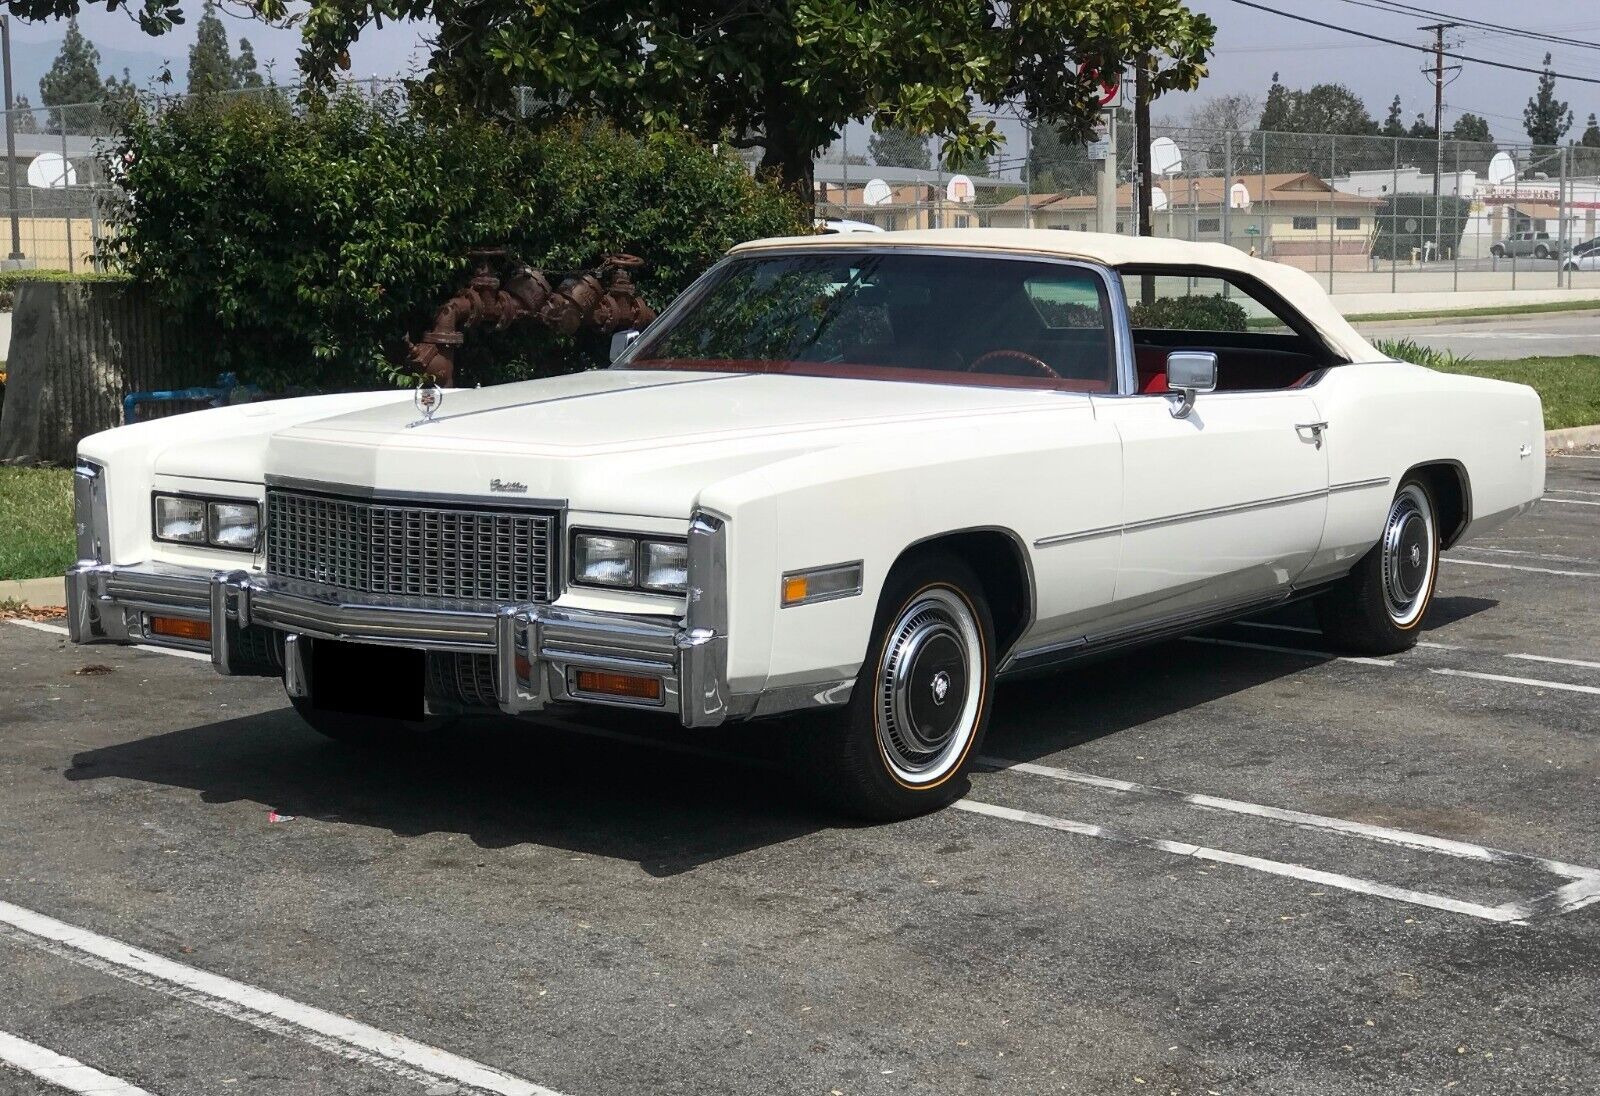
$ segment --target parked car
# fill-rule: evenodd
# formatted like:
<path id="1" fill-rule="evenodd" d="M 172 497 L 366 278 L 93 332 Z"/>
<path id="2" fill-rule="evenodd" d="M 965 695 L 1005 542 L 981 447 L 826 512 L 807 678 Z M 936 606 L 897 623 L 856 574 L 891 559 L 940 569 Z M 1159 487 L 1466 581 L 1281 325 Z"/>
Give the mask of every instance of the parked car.
<path id="1" fill-rule="evenodd" d="M 818 218 L 815 225 L 821 234 L 841 234 L 882 233 L 886 231 L 882 226 L 870 222 L 841 218 Z"/>
<path id="2" fill-rule="evenodd" d="M 294 707 L 315 730 L 344 741 L 398 749 L 429 716 L 542 713 L 601 705 L 654 713 L 688 731 L 785 714 L 808 719 L 799 763 L 840 806 L 864 818 L 898 818 L 951 803 L 981 746 L 997 683 L 1313 597 L 1330 646 L 1370 655 L 1413 645 L 1434 591 L 1441 551 L 1531 508 L 1545 482 L 1541 401 L 1530 387 L 1404 365 L 1377 352 L 1340 316 L 1311 275 L 1216 244 L 1027 230 L 938 230 L 764 240 L 739 246 L 688 289 L 606 370 L 478 389 L 363 392 L 219 409 L 115 429 L 83 440 L 76 474 L 80 560 L 67 575 L 72 638 L 78 643 L 143 643 L 205 651 L 222 674 L 281 677 Z"/>
<path id="3" fill-rule="evenodd" d="M 1564 268 L 1568 270 L 1593 270 L 1600 269 L 1600 236 L 1574 245 L 1571 254 L 1563 263 Z"/>
<path id="4" fill-rule="evenodd" d="M 1496 258 L 1512 256 L 1546 259 L 1570 250 L 1570 246 L 1553 238 L 1549 232 L 1518 232 L 1511 235 L 1491 246 L 1490 253 Z"/>

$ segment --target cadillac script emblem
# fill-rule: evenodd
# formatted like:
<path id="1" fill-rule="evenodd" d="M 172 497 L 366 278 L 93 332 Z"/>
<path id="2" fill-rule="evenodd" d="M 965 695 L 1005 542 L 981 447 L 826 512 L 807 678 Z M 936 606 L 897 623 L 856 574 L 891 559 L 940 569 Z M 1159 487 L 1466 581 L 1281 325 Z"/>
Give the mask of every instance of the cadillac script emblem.
<path id="1" fill-rule="evenodd" d="M 489 488 L 492 493 L 526 493 L 528 489 L 526 484 L 516 481 L 505 481 L 495 478 L 490 481 Z"/>
<path id="2" fill-rule="evenodd" d="M 414 403 L 418 410 L 422 414 L 424 422 L 432 420 L 443 400 L 442 392 L 438 385 L 430 379 L 422 382 L 418 387 L 414 395 Z"/>

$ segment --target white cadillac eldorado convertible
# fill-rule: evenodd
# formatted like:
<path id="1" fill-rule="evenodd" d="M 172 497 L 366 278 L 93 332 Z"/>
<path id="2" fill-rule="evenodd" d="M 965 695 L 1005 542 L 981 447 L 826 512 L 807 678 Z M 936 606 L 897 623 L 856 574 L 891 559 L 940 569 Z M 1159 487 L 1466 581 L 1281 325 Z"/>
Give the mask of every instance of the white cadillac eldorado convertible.
<path id="1" fill-rule="evenodd" d="M 814 724 L 805 742 L 820 788 L 851 813 L 877 819 L 911 815 L 956 799 L 984 734 L 997 680 L 1183 633 L 1299 598 L 1314 598 L 1328 641 L 1358 653 L 1395 652 L 1412 645 L 1434 589 L 1441 550 L 1527 510 L 1544 488 L 1542 407 L 1532 389 L 1386 360 L 1345 322 L 1310 275 L 1217 245 L 1053 231 L 953 230 L 766 240 L 741 245 L 683 294 L 605 370 L 481 389 L 332 395 L 232 407 L 123 427 L 83 440 L 76 474 L 79 561 L 66 576 L 72 637 L 79 643 L 157 644 L 206 652 L 223 675 L 281 676 L 295 708 L 316 730 L 345 741 L 400 743 L 428 717 L 608 705 L 658 712 L 688 731 L 796 712 Z"/>

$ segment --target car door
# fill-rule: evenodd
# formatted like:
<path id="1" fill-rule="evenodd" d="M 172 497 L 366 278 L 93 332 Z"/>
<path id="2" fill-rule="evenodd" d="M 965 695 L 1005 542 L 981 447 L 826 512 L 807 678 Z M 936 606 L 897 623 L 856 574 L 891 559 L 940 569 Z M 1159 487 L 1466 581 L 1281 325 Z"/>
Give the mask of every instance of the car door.
<path id="1" fill-rule="evenodd" d="M 1212 306 L 1234 332 L 1206 331 L 1206 310 L 1133 306 L 1135 348 L 1147 393 L 1095 398 L 1096 418 L 1115 427 L 1121 439 L 1123 478 L 1120 549 L 1110 629 L 1145 627 L 1196 617 L 1286 593 L 1317 552 L 1326 515 L 1328 476 L 1322 419 L 1311 389 L 1301 388 L 1301 336 L 1276 322 L 1266 306 L 1244 295 L 1238 286 L 1186 272 L 1182 277 L 1158 278 L 1158 294 L 1233 302 Z M 1170 349 L 1216 349 L 1220 358 L 1218 392 L 1200 395 L 1188 415 L 1173 414 L 1179 399 L 1162 393 L 1157 371 Z M 1156 326 L 1181 323 L 1184 329 Z"/>

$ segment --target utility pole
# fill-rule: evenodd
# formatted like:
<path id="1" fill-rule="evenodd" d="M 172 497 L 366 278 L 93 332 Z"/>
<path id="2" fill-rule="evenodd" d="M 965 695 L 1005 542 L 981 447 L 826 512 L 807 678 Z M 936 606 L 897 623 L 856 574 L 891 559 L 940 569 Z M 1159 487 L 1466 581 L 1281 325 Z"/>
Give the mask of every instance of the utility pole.
<path id="1" fill-rule="evenodd" d="M 1444 32 L 1461 25 L 1457 23 L 1438 23 L 1418 28 L 1424 31 L 1432 31 L 1435 36 L 1433 78 L 1435 94 L 1436 168 L 1433 176 L 1434 256 L 1436 260 L 1441 257 L 1441 219 L 1440 212 L 1441 178 L 1443 166 L 1443 144 L 1442 115 L 1444 78 L 1446 70 L 1444 62 Z M 1459 71 L 1460 66 L 1451 66 L 1452 71 Z M 1459 191 L 1459 173 L 1457 173 L 1458 189 Z"/>
<path id="2" fill-rule="evenodd" d="M 6 171 L 8 184 L 12 246 L 9 259 L 17 263 L 24 258 L 20 244 L 20 231 L 16 172 L 17 168 L 14 131 L 12 75 L 9 23 L 9 15 L 0 15 L 0 63 L 3 67 L 4 121 L 7 161 Z"/>
<path id="3" fill-rule="evenodd" d="M 1152 177 L 1149 151 L 1151 143 L 1151 121 L 1150 108 L 1152 93 L 1148 56 L 1142 56 L 1136 59 L 1134 111 L 1135 115 L 1138 191 L 1138 235 L 1153 236 L 1152 209 Z"/>

